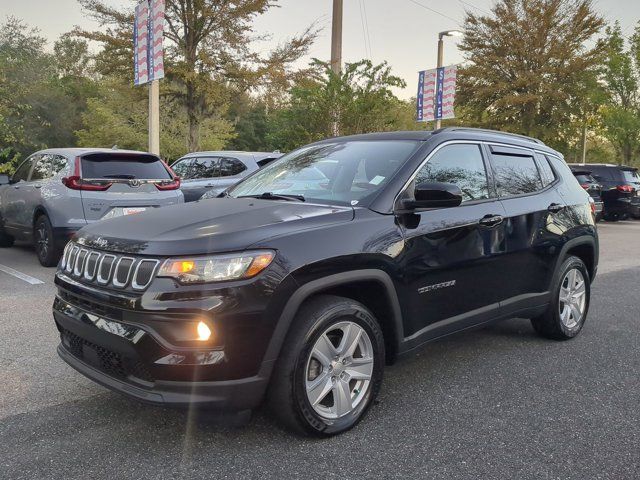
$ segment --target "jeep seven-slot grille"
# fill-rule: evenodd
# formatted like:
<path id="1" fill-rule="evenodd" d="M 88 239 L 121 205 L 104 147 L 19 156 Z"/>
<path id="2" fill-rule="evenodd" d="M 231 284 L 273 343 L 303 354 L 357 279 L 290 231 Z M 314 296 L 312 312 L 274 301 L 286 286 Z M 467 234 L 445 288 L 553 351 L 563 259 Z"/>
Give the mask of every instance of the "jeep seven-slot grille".
<path id="1" fill-rule="evenodd" d="M 60 267 L 64 273 L 83 282 L 122 289 L 129 288 L 139 291 L 146 289 L 152 280 L 160 261 L 156 259 L 141 258 L 120 254 L 114 254 L 91 249 L 70 242 L 65 248 Z"/>

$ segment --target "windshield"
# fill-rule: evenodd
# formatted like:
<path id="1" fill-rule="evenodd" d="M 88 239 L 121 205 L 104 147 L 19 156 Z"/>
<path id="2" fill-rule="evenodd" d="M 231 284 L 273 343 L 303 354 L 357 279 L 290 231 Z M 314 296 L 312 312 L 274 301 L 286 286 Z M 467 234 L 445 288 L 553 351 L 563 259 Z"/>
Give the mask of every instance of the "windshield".
<path id="1" fill-rule="evenodd" d="M 233 197 L 256 196 L 266 193 L 277 195 L 301 195 L 309 202 L 345 205 L 365 204 L 379 192 L 401 166 L 418 149 L 419 141 L 351 141 L 310 146 L 293 152 L 270 164 L 229 190 L 229 195 Z"/>
<path id="2" fill-rule="evenodd" d="M 634 183 L 638 183 L 640 182 L 640 178 L 638 175 L 637 171 L 633 170 L 622 170 L 623 175 L 624 179 L 628 182 Z"/>

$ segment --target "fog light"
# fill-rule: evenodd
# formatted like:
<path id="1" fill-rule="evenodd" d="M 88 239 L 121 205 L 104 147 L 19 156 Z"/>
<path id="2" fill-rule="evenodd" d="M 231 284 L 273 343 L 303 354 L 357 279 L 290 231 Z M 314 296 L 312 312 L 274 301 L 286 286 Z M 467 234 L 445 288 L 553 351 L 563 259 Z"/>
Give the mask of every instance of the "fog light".
<path id="1" fill-rule="evenodd" d="M 197 326 L 198 340 L 203 341 L 207 341 L 210 337 L 212 332 L 208 325 L 202 321 L 200 321 Z"/>

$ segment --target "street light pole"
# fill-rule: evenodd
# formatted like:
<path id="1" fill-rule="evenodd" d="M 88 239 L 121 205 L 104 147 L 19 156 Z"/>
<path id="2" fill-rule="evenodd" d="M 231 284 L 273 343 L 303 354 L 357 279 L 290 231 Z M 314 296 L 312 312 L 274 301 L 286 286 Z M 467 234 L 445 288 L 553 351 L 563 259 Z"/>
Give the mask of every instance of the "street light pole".
<path id="1" fill-rule="evenodd" d="M 331 69 L 335 75 L 340 75 L 341 71 L 342 57 L 342 34 L 343 12 L 343 0 L 333 0 L 332 29 L 331 58 Z M 339 124 L 339 112 L 335 111 L 332 112 L 333 120 L 331 124 L 332 136 L 339 136 L 340 131 Z"/>
<path id="2" fill-rule="evenodd" d="M 449 30 L 438 33 L 437 66 L 438 70 L 444 66 L 443 56 L 444 50 L 444 45 L 443 38 L 446 36 L 452 36 L 457 37 L 463 35 L 463 33 L 457 30 Z M 435 119 L 435 130 L 441 128 L 441 119 Z M 436 96 L 438 93 L 436 91 Z"/>

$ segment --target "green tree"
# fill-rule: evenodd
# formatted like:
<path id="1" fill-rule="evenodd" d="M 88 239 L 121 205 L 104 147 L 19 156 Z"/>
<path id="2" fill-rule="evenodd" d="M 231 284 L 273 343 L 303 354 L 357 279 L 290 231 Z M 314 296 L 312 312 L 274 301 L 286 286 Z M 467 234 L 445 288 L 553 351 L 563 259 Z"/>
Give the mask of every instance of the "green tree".
<path id="1" fill-rule="evenodd" d="M 465 21 L 464 37 L 460 45 L 468 64 L 460 70 L 458 103 L 462 105 L 468 123 L 537 137 L 558 148 L 565 149 L 574 142 L 584 122 L 586 94 L 596 75 L 602 57 L 603 45 L 599 42 L 592 45 L 604 22 L 594 11 L 590 0 L 498 0 L 489 16 L 468 12 Z"/>
<path id="2" fill-rule="evenodd" d="M 277 0 L 166 0 L 166 57 L 167 85 L 164 92 L 185 110 L 187 119 L 186 137 L 188 150 L 199 150 L 207 133 L 203 131 L 204 121 L 221 117 L 226 109 L 231 95 L 248 90 L 263 82 L 271 85 L 283 83 L 294 62 L 306 53 L 317 34 L 311 27 L 265 56 L 258 54 L 251 46 L 258 37 L 254 34 L 252 22 L 277 4 Z M 116 74 L 124 78 L 131 77 L 131 66 L 133 55 L 132 33 L 133 17 L 132 8 L 122 11 L 109 6 L 105 0 L 78 0 L 85 11 L 105 27 L 97 31 L 75 30 L 76 35 L 102 43 L 105 49 L 97 56 L 96 65 L 102 74 Z"/>
<path id="3" fill-rule="evenodd" d="M 269 123 L 268 144 L 279 149 L 288 150 L 307 143 L 331 136 L 333 122 L 337 120 L 341 134 L 346 135 L 397 129 L 398 125 L 406 125 L 408 117 L 407 103 L 400 100 L 394 95 L 391 89 L 395 87 L 403 88 L 405 84 L 404 80 L 391 74 L 391 68 L 385 63 L 374 65 L 368 60 L 347 64 L 340 74 L 333 73 L 328 63 L 314 60 L 313 67 L 318 73 L 312 78 L 304 79 L 291 89 L 288 107 L 275 112 L 270 117 Z M 413 110 L 410 115 L 413 119 Z"/>
<path id="4" fill-rule="evenodd" d="M 604 64 L 602 79 L 609 97 L 609 101 L 602 110 L 602 134 L 614 145 L 620 163 L 632 164 L 640 151 L 640 22 L 626 49 L 625 41 L 620 26 L 617 22 L 613 27 L 606 28 L 606 60 Z"/>

